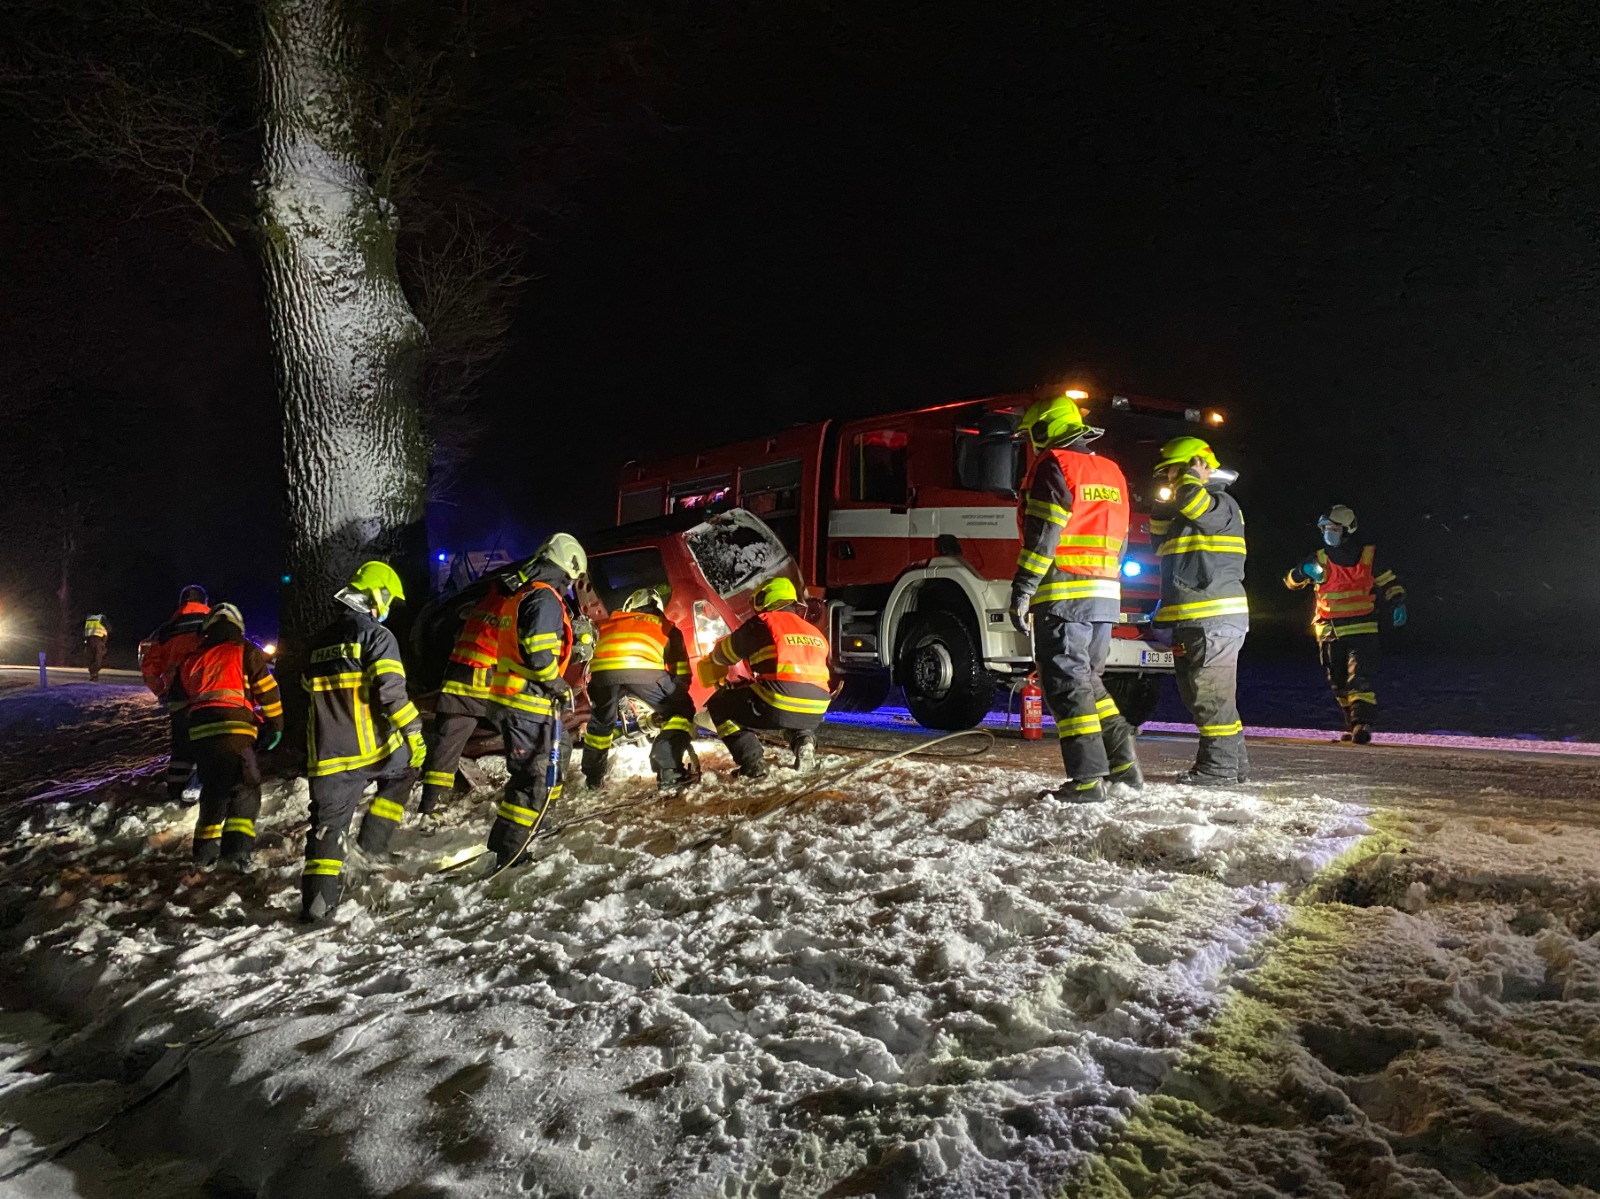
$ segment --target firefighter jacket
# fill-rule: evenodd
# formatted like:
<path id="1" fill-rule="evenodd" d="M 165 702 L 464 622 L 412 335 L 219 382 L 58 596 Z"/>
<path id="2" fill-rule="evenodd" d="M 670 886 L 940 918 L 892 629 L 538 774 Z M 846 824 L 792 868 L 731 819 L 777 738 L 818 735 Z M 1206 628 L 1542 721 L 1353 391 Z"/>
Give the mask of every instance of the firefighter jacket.
<path id="1" fill-rule="evenodd" d="M 505 590 L 497 579 L 468 614 L 451 650 L 445 668 L 440 692 L 480 700 L 488 700 L 502 633 L 515 619 L 518 596 Z"/>
<path id="2" fill-rule="evenodd" d="M 681 632 L 661 614 L 647 611 L 615 612 L 600 622 L 596 649 L 589 665 L 592 679 L 613 684 L 648 681 L 665 672 L 687 686 L 689 666 L 685 643 Z"/>
<path id="3" fill-rule="evenodd" d="M 178 675 L 185 660 L 199 648 L 202 627 L 210 609 L 203 603 L 189 602 L 184 604 L 151 635 L 140 667 L 145 683 L 156 696 L 164 700 L 169 711 L 181 711 L 185 707 L 184 692 Z"/>
<path id="4" fill-rule="evenodd" d="M 269 732 L 282 729 L 283 711 L 278 684 L 269 669 L 266 656 L 257 645 L 228 625 L 207 635 L 199 650 L 186 661 L 181 671 L 183 687 L 188 698 L 189 736 L 192 740 L 228 735 L 257 736 L 258 727 L 265 726 Z"/>
<path id="5" fill-rule="evenodd" d="M 553 564 L 541 563 L 531 571 L 526 582 L 510 599 L 510 616 L 499 636 L 495 669 L 491 679 L 489 703 L 535 717 L 551 717 L 556 711 L 553 700 L 564 693 L 562 676 L 570 659 L 573 642 L 573 630 L 561 589 L 568 584 L 567 575 Z"/>
<path id="6" fill-rule="evenodd" d="M 1405 603 L 1406 593 L 1393 570 L 1377 570 L 1375 545 L 1347 542 L 1339 546 L 1319 549 L 1313 559 L 1324 568 L 1324 581 L 1314 584 L 1298 566 L 1289 571 L 1284 581 L 1290 589 L 1315 588 L 1315 609 L 1312 628 L 1317 640 L 1322 641 L 1378 632 L 1377 611 L 1380 595 L 1386 608 Z"/>
<path id="7" fill-rule="evenodd" d="M 352 610 L 347 610 L 314 638 L 301 684 L 310 694 L 310 718 L 308 724 L 307 774 L 315 778 L 359 769 L 384 760 L 400 747 L 406 735 L 421 730 L 420 714 L 408 697 L 405 674 L 396 637 L 372 616 Z"/>
<path id="8" fill-rule="evenodd" d="M 730 667 L 741 660 L 748 661 L 754 676 L 753 692 L 775 710 L 794 714 L 822 716 L 827 712 L 831 699 L 828 643 L 821 631 L 792 610 L 777 609 L 756 614 L 715 645 L 710 655 L 717 664 Z"/>
<path id="9" fill-rule="evenodd" d="M 1031 608 L 1048 608 L 1052 614 L 1074 621 L 1117 622 L 1121 612 L 1120 563 L 1129 527 L 1129 497 L 1124 474 L 1114 462 L 1077 448 L 1044 450 L 1036 459 L 1025 484 L 1019 515 L 1022 544 L 1012 586 L 1013 597 L 1031 596 Z"/>
<path id="10" fill-rule="evenodd" d="M 108 628 L 100 618 L 90 616 L 85 622 L 82 635 L 85 640 L 95 637 L 108 638 Z"/>
<path id="11" fill-rule="evenodd" d="M 1152 618 L 1156 624 L 1177 625 L 1219 617 L 1248 618 L 1248 606 L 1244 585 L 1246 546 L 1243 515 L 1236 500 L 1221 489 L 1211 490 L 1194 474 L 1185 474 L 1173 488 L 1170 498 L 1155 505 L 1149 524 L 1152 543 L 1161 567 L 1161 601 Z"/>

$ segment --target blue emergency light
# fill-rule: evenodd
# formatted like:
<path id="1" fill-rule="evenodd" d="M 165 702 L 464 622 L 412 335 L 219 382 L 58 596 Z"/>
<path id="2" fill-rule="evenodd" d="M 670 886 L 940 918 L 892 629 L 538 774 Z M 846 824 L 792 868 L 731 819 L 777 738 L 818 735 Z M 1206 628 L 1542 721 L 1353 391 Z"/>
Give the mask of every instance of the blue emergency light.
<path id="1" fill-rule="evenodd" d="M 1139 576 L 1142 572 L 1142 564 L 1135 560 L 1129 560 L 1122 563 L 1121 571 L 1124 577 L 1131 578 Z"/>
<path id="2" fill-rule="evenodd" d="M 441 563 L 447 562 L 449 559 L 449 553 L 441 551 L 436 556 L 437 561 Z"/>

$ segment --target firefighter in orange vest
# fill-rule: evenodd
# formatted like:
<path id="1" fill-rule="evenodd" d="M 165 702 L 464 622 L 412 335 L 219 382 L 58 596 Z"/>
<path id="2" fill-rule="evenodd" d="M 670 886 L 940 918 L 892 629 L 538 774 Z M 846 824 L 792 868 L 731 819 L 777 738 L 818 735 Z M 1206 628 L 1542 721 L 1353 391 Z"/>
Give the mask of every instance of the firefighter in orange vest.
<path id="1" fill-rule="evenodd" d="M 182 683 L 188 698 L 189 737 L 197 762 L 202 790 L 192 851 L 195 862 L 206 865 L 217 862 L 247 870 L 257 840 L 255 823 L 261 804 L 261 776 L 256 756 L 257 737 L 264 735 L 263 750 L 274 749 L 282 737 L 283 711 L 278 685 L 261 648 L 245 636 L 243 615 L 236 606 L 225 603 L 217 605 L 206 619 L 200 649 L 182 665 Z"/>
<path id="2" fill-rule="evenodd" d="M 699 664 L 700 680 L 706 686 L 721 684 L 731 667 L 742 660 L 748 662 L 755 678 L 750 684 L 722 687 L 707 701 L 707 710 L 744 778 L 759 779 L 767 773 L 761 741 L 753 729 L 782 730 L 787 734 L 796 770 L 810 770 L 815 764 L 815 730 L 825 718 L 831 701 L 828 641 L 806 618 L 793 581 L 781 576 L 758 586 L 752 597 L 755 614 L 717 644 Z"/>
<path id="3" fill-rule="evenodd" d="M 1013 625 L 1031 640 L 1044 697 L 1056 722 L 1069 789 L 1063 797 L 1076 802 L 1094 802 L 1106 799 L 1108 782 L 1138 792 L 1144 784 L 1135 751 L 1132 727 L 1121 715 L 1102 682 L 1113 627 L 1121 613 L 1120 564 L 1128 533 L 1130 500 L 1124 475 L 1116 464 L 1086 448 L 1103 431 L 1085 425 L 1074 399 L 1063 396 L 1036 402 L 1021 417 L 1021 427 L 1037 454 L 1024 487 L 1019 513 L 1022 544 L 1010 594 Z"/>
<path id="4" fill-rule="evenodd" d="M 82 633 L 83 646 L 89 682 L 97 682 L 105 660 L 109 631 L 103 614 L 97 613 L 86 617 Z"/>
<path id="5" fill-rule="evenodd" d="M 548 807 L 558 799 L 562 790 L 561 775 L 568 747 L 560 715 L 570 701 L 571 687 L 563 676 L 572 657 L 576 634 L 568 610 L 568 595 L 587 570 L 587 556 L 580 543 L 568 533 L 552 535 L 509 582 L 510 594 L 491 683 L 490 710 L 504 738 L 509 778 L 486 843 L 501 867 L 519 858 L 529 845 Z"/>
<path id="6" fill-rule="evenodd" d="M 1357 515 L 1347 505 L 1335 504 L 1317 521 L 1324 545 L 1304 563 L 1289 570 L 1284 583 L 1291 589 L 1315 588 L 1315 614 L 1312 628 L 1318 643 L 1319 655 L 1337 703 L 1343 712 L 1347 729 L 1340 739 L 1358 744 L 1370 743 L 1376 710 L 1375 684 L 1379 658 L 1379 598 L 1386 607 L 1391 625 L 1397 628 L 1407 624 L 1406 592 L 1392 569 L 1378 570 L 1375 545 L 1352 536 L 1357 530 Z"/>
<path id="7" fill-rule="evenodd" d="M 199 647 L 202 626 L 210 610 L 206 589 L 197 585 L 188 585 L 181 590 L 177 612 L 147 638 L 140 662 L 142 676 L 147 686 L 167 709 L 171 723 L 169 763 L 166 776 L 168 799 L 181 803 L 196 771 L 187 733 L 186 703 L 180 673 L 182 665 Z"/>
<path id="8" fill-rule="evenodd" d="M 683 635 L 664 615 L 671 588 L 665 585 L 639 589 L 627 598 L 619 610 L 600 622 L 597 647 L 591 662 L 588 687 L 591 709 L 583 740 L 582 770 L 589 788 L 603 785 L 608 755 L 615 737 L 621 700 L 631 696 L 646 705 L 660 720 L 660 730 L 651 747 L 650 762 L 660 790 L 679 788 L 689 777 L 688 756 L 691 751 L 694 704 L 689 692 L 689 665 Z"/>
<path id="9" fill-rule="evenodd" d="M 426 754 L 419 713 L 409 697 L 398 641 L 384 625 L 393 603 L 405 599 L 401 578 L 385 563 L 373 560 L 359 567 L 335 597 L 345 610 L 312 640 L 301 684 L 310 694 L 307 759 L 311 803 L 302 882 L 302 921 L 319 922 L 329 918 L 341 899 L 348 829 L 368 784 L 376 783 L 376 792 L 358 835 L 358 847 L 370 854 L 383 853 L 403 818 L 405 803 Z"/>
<path id="10" fill-rule="evenodd" d="M 471 608 L 449 654 L 435 711 L 433 738 L 423 772 L 423 786 L 419 811 L 424 815 L 434 812 L 441 800 L 453 790 L 457 763 L 479 720 L 490 716 L 488 703 L 502 628 L 511 618 L 510 593 L 499 578 L 491 582 L 488 592 Z"/>

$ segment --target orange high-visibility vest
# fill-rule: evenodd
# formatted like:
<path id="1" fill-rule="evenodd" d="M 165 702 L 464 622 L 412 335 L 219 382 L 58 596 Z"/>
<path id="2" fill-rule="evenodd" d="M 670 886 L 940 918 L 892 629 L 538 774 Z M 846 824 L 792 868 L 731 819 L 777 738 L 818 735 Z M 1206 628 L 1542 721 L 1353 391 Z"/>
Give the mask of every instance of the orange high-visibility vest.
<path id="1" fill-rule="evenodd" d="M 1052 563 L 1062 573 L 1092 578 L 1115 579 L 1119 577 L 1120 561 L 1130 522 L 1130 504 L 1126 480 L 1120 468 L 1108 458 L 1056 448 L 1037 457 L 1022 490 L 1025 498 L 1031 488 L 1033 475 L 1047 455 L 1057 460 L 1073 496 L 1070 519 L 1059 537 Z"/>
<path id="2" fill-rule="evenodd" d="M 749 660 L 757 682 L 803 683 L 818 687 L 826 694 L 830 685 L 829 650 L 827 640 L 816 627 L 797 614 L 785 611 L 758 613 L 755 618 L 767 626 L 773 642 L 772 648 L 758 651 Z"/>
<path id="3" fill-rule="evenodd" d="M 254 706 L 244 668 L 243 644 L 234 642 L 224 642 L 207 647 L 187 660 L 181 668 L 181 677 L 191 710 L 212 707 L 234 707 L 250 709 Z"/>
<path id="4" fill-rule="evenodd" d="M 506 706 L 540 715 L 548 715 L 554 710 L 551 701 L 542 694 L 526 695 L 529 682 L 550 682 L 564 674 L 569 663 L 573 644 L 573 628 L 559 590 L 547 583 L 534 580 L 510 597 L 507 622 L 500 631 L 497 646 L 497 661 L 490 689 L 491 696 Z M 545 588 L 557 596 L 562 616 L 562 630 L 559 636 L 555 674 L 543 679 L 535 679 L 522 653 L 516 618 L 523 598 L 536 588 Z"/>
<path id="5" fill-rule="evenodd" d="M 1325 551 L 1318 551 L 1316 559 L 1326 572 L 1323 581 L 1315 585 L 1315 620 L 1321 622 L 1372 615 L 1376 607 L 1373 565 L 1376 547 L 1371 544 L 1364 547 L 1360 559 L 1353 565 L 1343 566 L 1330 562 Z"/>
<path id="6" fill-rule="evenodd" d="M 514 622 L 517 603 L 521 593 L 506 594 L 497 581 L 470 611 L 449 655 L 449 660 L 478 669 L 492 670 L 496 662 L 502 632 L 508 622 Z"/>
<path id="7" fill-rule="evenodd" d="M 667 670 L 666 655 L 669 639 L 665 619 L 653 613 L 628 611 L 612 614 L 600 622 L 596 650 L 589 666 L 592 674 L 615 670 Z"/>

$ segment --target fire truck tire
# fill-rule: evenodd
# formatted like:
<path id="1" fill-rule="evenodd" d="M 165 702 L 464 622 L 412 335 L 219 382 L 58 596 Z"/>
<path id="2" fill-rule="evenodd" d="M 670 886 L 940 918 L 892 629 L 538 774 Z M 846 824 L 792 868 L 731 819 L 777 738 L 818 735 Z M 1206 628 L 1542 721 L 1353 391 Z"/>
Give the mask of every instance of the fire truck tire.
<path id="1" fill-rule="evenodd" d="M 981 722 L 993 702 L 994 678 L 984 667 L 975 634 L 967 622 L 954 613 L 937 609 L 918 614 L 909 620 L 898 647 L 896 676 L 904 689 L 911 715 L 926 728 L 955 731 L 973 727 Z"/>
<path id="2" fill-rule="evenodd" d="M 1161 676 L 1157 674 L 1145 674 L 1117 672 L 1106 674 L 1103 680 L 1107 690 L 1116 703 L 1121 714 L 1134 726 L 1141 725 L 1152 717 L 1159 703 L 1161 688 Z"/>
<path id="3" fill-rule="evenodd" d="M 843 712 L 871 712 L 882 706 L 891 687 L 891 678 L 888 671 L 878 671 L 844 674 L 842 688 L 830 705 L 831 710 Z"/>

